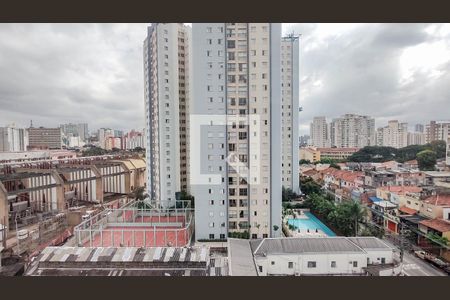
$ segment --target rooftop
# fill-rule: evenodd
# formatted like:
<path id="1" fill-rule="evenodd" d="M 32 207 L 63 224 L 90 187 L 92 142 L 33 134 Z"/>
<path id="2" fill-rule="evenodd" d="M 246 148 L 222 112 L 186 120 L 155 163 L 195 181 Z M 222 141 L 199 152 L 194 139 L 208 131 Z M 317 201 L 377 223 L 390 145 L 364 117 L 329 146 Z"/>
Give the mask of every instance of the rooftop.
<path id="1" fill-rule="evenodd" d="M 391 249 L 393 248 L 391 247 L 381 240 L 375 237 L 349 237 L 348 239 L 363 249 L 365 250 L 384 249 L 382 250 Z"/>
<path id="2" fill-rule="evenodd" d="M 257 240 L 252 240 L 238 239 L 228 238 L 228 247 L 229 269 L 229 275 L 236 276 L 257 276 L 256 267 L 254 263 L 252 254 L 251 243 Z"/>
<path id="3" fill-rule="evenodd" d="M 424 202 L 430 204 L 438 206 L 450 206 L 450 194 L 438 194 L 429 197 L 424 200 Z"/>
<path id="4" fill-rule="evenodd" d="M 417 213 L 419 211 L 406 207 L 407 206 L 403 206 L 399 208 L 399 211 L 407 215 L 413 215 Z"/>
<path id="5" fill-rule="evenodd" d="M 450 232 L 450 222 L 444 221 L 446 220 L 437 219 L 434 219 L 430 220 L 425 220 L 418 222 L 421 224 L 425 226 L 433 229 L 440 232 Z"/>
<path id="6" fill-rule="evenodd" d="M 254 253 L 255 256 L 263 256 L 269 254 L 294 253 L 323 253 L 332 252 L 353 253 L 364 252 L 363 249 L 358 246 L 349 239 L 344 237 L 316 237 L 312 238 L 306 237 L 301 237 L 299 238 L 268 238 L 261 240 Z"/>
<path id="7" fill-rule="evenodd" d="M 407 193 L 418 193 L 422 192 L 423 189 L 421 187 L 413 186 L 383 186 L 378 188 L 385 191 L 393 192 L 394 193 L 403 195 Z"/>
<path id="8" fill-rule="evenodd" d="M 153 271 L 157 273 L 163 270 L 174 270 L 187 269 L 201 271 L 200 273 L 206 273 L 209 261 L 209 248 L 205 247 L 185 247 L 181 248 L 169 247 L 140 248 L 134 247 L 70 247 L 65 246 L 61 247 L 47 247 L 37 256 L 33 265 L 27 272 L 28 275 L 43 275 L 41 270 L 53 270 L 53 274 L 47 275 L 57 275 L 57 270 L 64 270 L 64 274 L 78 273 L 79 269 L 83 269 L 87 273 L 91 272 L 94 275 L 111 275 L 114 270 L 125 271 L 129 273 L 138 270 L 142 271 L 144 269 L 150 272 Z M 103 268 L 104 272 L 100 272 Z"/>

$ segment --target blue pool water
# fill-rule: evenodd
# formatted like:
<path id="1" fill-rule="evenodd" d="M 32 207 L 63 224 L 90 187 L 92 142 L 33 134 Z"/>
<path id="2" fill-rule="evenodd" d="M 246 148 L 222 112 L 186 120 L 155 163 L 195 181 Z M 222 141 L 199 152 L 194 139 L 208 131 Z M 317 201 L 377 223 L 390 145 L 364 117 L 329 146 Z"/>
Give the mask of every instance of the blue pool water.
<path id="1" fill-rule="evenodd" d="M 290 219 L 288 220 L 288 224 L 295 226 L 296 228 L 301 230 L 301 232 L 306 232 L 308 228 L 310 232 L 315 232 L 316 229 L 323 231 L 327 236 L 336 236 L 336 234 L 332 231 L 324 224 L 311 213 L 309 212 L 304 212 L 304 214 L 309 218 L 301 219 Z"/>

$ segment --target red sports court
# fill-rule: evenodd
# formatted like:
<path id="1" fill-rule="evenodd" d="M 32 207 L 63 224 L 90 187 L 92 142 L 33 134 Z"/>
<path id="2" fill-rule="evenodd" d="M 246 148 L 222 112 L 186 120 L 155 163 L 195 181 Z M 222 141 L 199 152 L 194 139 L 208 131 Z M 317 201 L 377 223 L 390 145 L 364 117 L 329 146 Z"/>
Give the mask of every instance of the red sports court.
<path id="1" fill-rule="evenodd" d="M 141 209 L 134 206 L 129 206 L 124 208 L 106 210 L 94 216 L 75 227 L 74 234 L 79 246 L 92 247 L 180 247 L 188 245 L 192 236 L 193 230 L 193 214 L 192 209 L 188 208 L 154 209 Z"/>

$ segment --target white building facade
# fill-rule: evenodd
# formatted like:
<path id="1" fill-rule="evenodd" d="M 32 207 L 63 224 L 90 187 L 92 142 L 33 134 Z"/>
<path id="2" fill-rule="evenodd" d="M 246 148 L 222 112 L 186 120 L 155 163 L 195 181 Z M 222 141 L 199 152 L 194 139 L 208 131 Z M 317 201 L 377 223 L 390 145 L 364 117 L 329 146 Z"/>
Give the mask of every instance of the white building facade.
<path id="1" fill-rule="evenodd" d="M 281 47 L 281 64 L 282 98 L 282 131 L 281 135 L 282 139 L 282 183 L 284 187 L 292 190 L 297 193 L 300 193 L 299 180 L 299 102 L 299 36 L 290 35 L 282 38 Z"/>
<path id="2" fill-rule="evenodd" d="M 325 117 L 323 116 L 313 117 L 313 121 L 310 125 L 310 133 L 311 145 L 320 148 L 329 147 L 330 143 L 329 142 L 329 134 L 328 125 Z"/>
<path id="3" fill-rule="evenodd" d="M 191 127 L 196 134 L 191 136 L 191 193 L 195 198 L 196 239 L 225 239 L 228 235 L 248 233 L 250 238 L 276 236 L 281 234 L 281 63 L 281 24 L 259 23 L 194 23 L 192 36 L 193 52 L 192 58 L 193 72 L 192 80 Z"/>
<path id="4" fill-rule="evenodd" d="M 148 27 L 148 33 L 144 43 L 144 64 L 146 133 L 147 181 L 148 192 L 152 200 L 168 207 L 175 205 L 176 193 L 182 190 L 188 191 L 189 185 L 188 181 L 189 129 L 188 119 L 189 111 L 189 53 L 190 27 L 186 26 L 181 23 L 155 23 Z"/>
<path id="5" fill-rule="evenodd" d="M 333 119 L 330 125 L 330 138 L 331 146 L 349 148 L 362 148 L 368 146 L 372 146 L 376 145 L 375 119 L 368 116 L 364 116 L 353 114 L 345 114 L 344 116 Z"/>
<path id="6" fill-rule="evenodd" d="M 377 133 L 377 146 L 385 146 L 389 147 L 398 148 L 406 147 L 408 144 L 408 123 L 400 123 L 396 120 L 390 120 L 387 126 L 380 128 L 378 128 Z"/>
<path id="7" fill-rule="evenodd" d="M 0 152 L 11 152 L 26 151 L 29 143 L 28 133 L 25 128 L 16 128 L 14 124 L 6 127 L 0 127 Z"/>

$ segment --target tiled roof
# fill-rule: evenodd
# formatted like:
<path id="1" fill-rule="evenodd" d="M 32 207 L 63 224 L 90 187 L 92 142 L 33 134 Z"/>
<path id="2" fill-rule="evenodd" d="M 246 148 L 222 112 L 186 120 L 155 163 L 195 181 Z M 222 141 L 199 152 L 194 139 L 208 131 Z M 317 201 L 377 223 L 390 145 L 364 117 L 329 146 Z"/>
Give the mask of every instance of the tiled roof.
<path id="1" fill-rule="evenodd" d="M 409 215 L 413 215 L 417 213 L 419 211 L 406 207 L 407 206 L 403 206 L 398 209 L 405 214 Z"/>
<path id="2" fill-rule="evenodd" d="M 420 221 L 420 225 L 421 224 L 427 227 L 431 228 L 440 232 L 449 232 L 450 230 L 450 222 L 444 221 L 446 220 L 437 219 L 434 219 L 430 220 L 426 220 Z"/>
<path id="3" fill-rule="evenodd" d="M 415 186 L 381 186 L 383 187 L 379 187 L 379 189 L 386 191 L 392 192 L 397 194 L 414 193 L 419 193 L 423 190 L 421 187 Z"/>
<path id="4" fill-rule="evenodd" d="M 439 206 L 450 206 L 450 194 L 440 194 L 442 195 L 437 194 L 439 195 L 434 195 L 429 197 L 424 200 L 425 203 L 431 204 Z"/>

